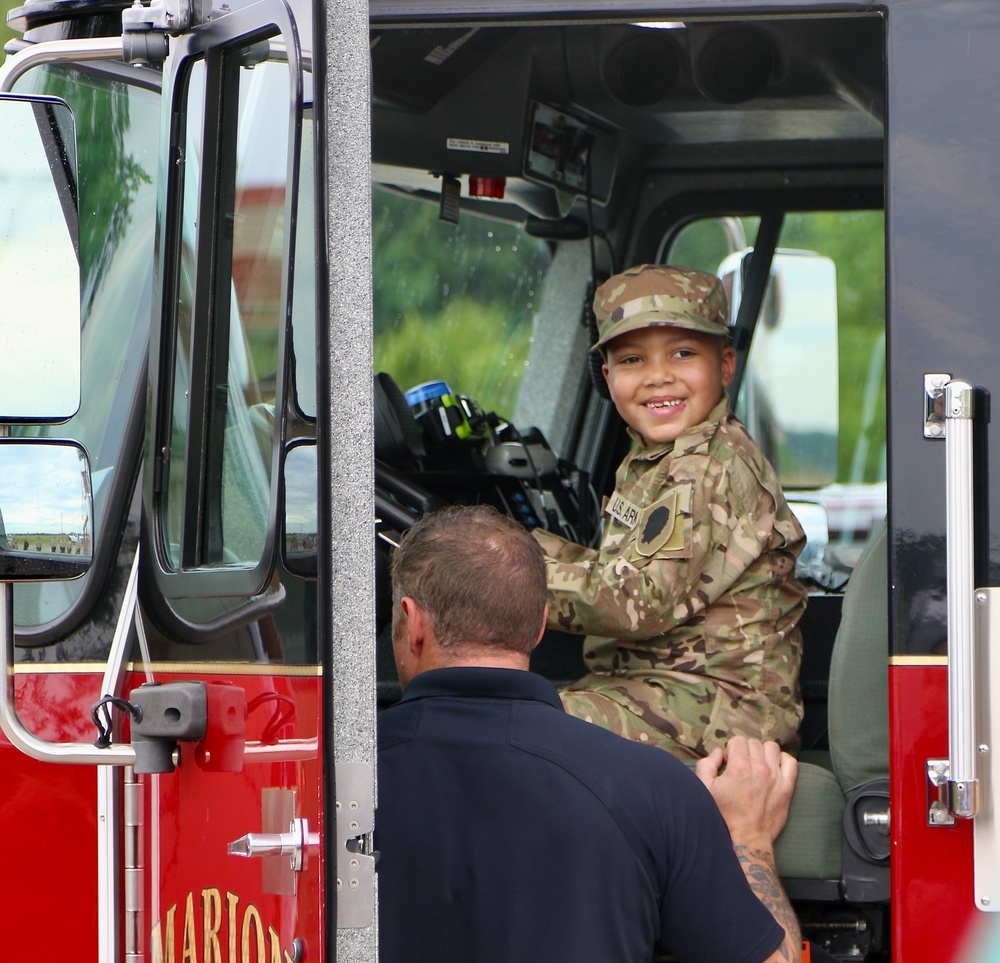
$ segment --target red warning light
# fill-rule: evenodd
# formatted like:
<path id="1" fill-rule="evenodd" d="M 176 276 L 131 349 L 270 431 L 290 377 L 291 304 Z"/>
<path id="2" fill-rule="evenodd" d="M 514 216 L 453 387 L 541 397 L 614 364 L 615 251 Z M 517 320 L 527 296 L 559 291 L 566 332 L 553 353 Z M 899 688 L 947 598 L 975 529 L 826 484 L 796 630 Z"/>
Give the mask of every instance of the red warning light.
<path id="1" fill-rule="evenodd" d="M 469 175 L 469 197 L 484 197 L 496 199 L 504 199 L 506 178 L 502 177 L 492 177 Z"/>

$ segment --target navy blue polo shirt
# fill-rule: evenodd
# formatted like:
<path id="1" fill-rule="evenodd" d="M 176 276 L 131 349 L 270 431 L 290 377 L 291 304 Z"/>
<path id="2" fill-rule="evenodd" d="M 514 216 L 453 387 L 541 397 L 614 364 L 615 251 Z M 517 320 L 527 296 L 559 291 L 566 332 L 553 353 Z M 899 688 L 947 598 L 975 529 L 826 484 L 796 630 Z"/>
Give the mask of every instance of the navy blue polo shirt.
<path id="1" fill-rule="evenodd" d="M 784 932 L 749 887 L 734 854 L 727 829 L 707 789 L 687 767 L 660 749 L 640 745 L 566 714 L 551 683 L 526 671 L 491 668 L 446 668 L 421 673 L 410 682 L 400 703 L 380 714 L 376 828 L 381 963 L 532 963 L 648 963 L 658 939 L 685 963 L 761 963 L 780 946 Z"/>

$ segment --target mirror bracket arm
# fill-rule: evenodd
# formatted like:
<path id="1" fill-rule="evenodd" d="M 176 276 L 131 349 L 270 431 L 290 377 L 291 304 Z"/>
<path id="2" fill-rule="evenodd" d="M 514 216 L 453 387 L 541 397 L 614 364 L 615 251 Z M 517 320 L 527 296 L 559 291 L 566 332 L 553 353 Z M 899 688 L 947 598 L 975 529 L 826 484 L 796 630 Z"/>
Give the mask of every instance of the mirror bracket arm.
<path id="1" fill-rule="evenodd" d="M 3 692 L 0 698 L 0 729 L 12 745 L 25 754 L 39 761 L 66 764 L 129 766 L 135 763 L 135 749 L 129 744 L 112 744 L 102 749 L 90 743 L 57 743 L 42 739 L 27 729 L 17 714 L 15 695 L 13 584 L 0 581 L 0 675 L 3 679 Z M 137 551 L 130 574 L 102 685 L 102 691 L 115 692 L 120 687 L 130 627 L 136 606 L 139 556 Z"/>
<path id="2" fill-rule="evenodd" d="M 123 59 L 122 38 L 95 38 L 45 41 L 30 45 L 7 57 L 0 69 L 0 92 L 10 92 L 20 77 L 39 64 L 58 62 L 72 62 L 77 63 L 90 60 L 108 60 Z"/>

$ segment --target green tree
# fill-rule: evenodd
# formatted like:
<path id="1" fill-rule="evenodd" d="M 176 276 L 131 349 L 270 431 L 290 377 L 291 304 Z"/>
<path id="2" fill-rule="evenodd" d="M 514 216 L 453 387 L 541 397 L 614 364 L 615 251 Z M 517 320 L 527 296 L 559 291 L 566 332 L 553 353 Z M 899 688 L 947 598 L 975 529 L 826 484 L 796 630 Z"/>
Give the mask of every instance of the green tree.
<path id="1" fill-rule="evenodd" d="M 463 211 L 458 225 L 440 221 L 437 205 L 403 194 L 376 188 L 373 195 L 375 369 L 389 372 L 404 390 L 428 380 L 446 380 L 454 391 L 471 398 L 486 409 L 510 417 L 528 355 L 533 321 L 550 255 L 547 245 L 525 234 L 521 226 Z"/>

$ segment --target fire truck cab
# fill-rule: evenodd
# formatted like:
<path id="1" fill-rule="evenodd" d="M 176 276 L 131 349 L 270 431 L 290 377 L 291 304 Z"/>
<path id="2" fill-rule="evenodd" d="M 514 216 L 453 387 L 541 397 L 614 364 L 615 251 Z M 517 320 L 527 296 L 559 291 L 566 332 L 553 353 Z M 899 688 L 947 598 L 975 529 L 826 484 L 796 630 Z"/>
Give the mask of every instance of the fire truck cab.
<path id="1" fill-rule="evenodd" d="M 990 494 L 989 394 L 996 380 L 994 239 L 1000 218 L 995 82 L 1000 16 L 991 0 L 798 1 L 384 0 L 311 3 L 307 0 L 31 0 L 7 16 L 16 33 L 0 69 L 0 271 L 7 364 L 0 382 L 0 644 L 5 686 L 0 712 L 0 830 L 9 859 L 1 911 L 11 955 L 152 963 L 377 960 L 377 908 L 375 744 L 378 711 L 400 697 L 389 645 L 388 558 L 400 534 L 422 513 L 446 504 L 486 502 L 522 521 L 592 545 L 628 439 L 601 378 L 590 305 L 595 285 L 633 263 L 676 263 L 719 274 L 728 289 L 738 366 L 730 401 L 775 467 L 809 541 L 796 573 L 811 591 L 804 621 L 799 784 L 776 860 L 807 937 L 841 960 L 971 960 L 1000 903 L 997 752 L 992 607 L 1000 564 Z M 548 632 L 532 668 L 559 683 L 584 674 L 579 638 Z"/>

